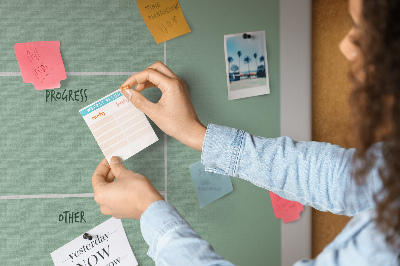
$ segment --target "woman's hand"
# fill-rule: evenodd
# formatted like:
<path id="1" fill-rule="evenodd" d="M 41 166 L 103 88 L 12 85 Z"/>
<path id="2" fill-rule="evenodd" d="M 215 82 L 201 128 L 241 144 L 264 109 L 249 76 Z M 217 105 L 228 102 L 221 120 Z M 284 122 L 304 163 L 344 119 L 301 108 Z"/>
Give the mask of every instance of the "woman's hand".
<path id="1" fill-rule="evenodd" d="M 164 200 L 160 193 L 157 191 L 148 178 L 140 174 L 127 170 L 118 157 L 112 157 L 109 165 L 106 159 L 102 160 L 95 171 L 92 177 L 92 184 L 94 192 L 94 199 L 100 206 L 100 211 L 106 215 L 111 215 L 115 218 L 120 219 L 124 218 L 139 219 L 145 210 L 155 201 Z M 116 177 L 117 181 L 113 181 Z"/>
<path id="2" fill-rule="evenodd" d="M 145 70 L 133 75 L 122 84 L 121 89 L 123 93 L 137 108 L 143 112 L 162 130 L 167 134 L 175 138 L 184 144 L 201 152 L 206 131 L 206 127 L 199 120 L 192 104 L 190 98 L 186 84 L 179 78 L 168 68 L 160 62 L 156 62 Z M 140 92 L 150 87 L 157 87 L 162 91 L 162 96 L 157 103 L 153 103 L 146 99 Z M 129 89 L 136 85 L 136 89 Z"/>

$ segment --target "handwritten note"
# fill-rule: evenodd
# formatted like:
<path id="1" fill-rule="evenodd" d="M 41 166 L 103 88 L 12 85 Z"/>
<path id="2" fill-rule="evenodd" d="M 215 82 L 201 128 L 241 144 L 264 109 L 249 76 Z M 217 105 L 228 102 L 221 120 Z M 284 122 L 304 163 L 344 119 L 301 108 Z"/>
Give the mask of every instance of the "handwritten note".
<path id="1" fill-rule="evenodd" d="M 24 83 L 32 83 L 36 90 L 40 90 L 60 88 L 60 81 L 67 79 L 66 74 L 60 51 L 60 41 L 37 41 L 39 42 L 16 43 L 14 47 L 16 55 Z"/>
<path id="2" fill-rule="evenodd" d="M 109 265 L 134 266 L 138 265 L 137 261 L 130 246 L 121 221 L 115 218 L 111 218 L 87 232 L 82 232 L 82 235 L 81 235 L 65 245 L 51 253 L 51 256 L 55 266 L 72 266 L 103 265 Z M 91 241 L 82 237 L 84 233 L 88 233 L 93 237 Z"/>
<path id="3" fill-rule="evenodd" d="M 190 32 L 191 32 L 183 14 L 178 0 L 137 0 L 139 10 L 146 24 L 154 38 L 157 44 L 158 44 Z"/>
<path id="4" fill-rule="evenodd" d="M 92 133 L 108 162 L 112 156 L 117 156 L 125 160 L 159 140 L 151 126 L 144 113 L 138 109 L 122 94 L 120 90 L 117 90 L 112 93 L 85 107 L 79 111 Z"/>
<path id="5" fill-rule="evenodd" d="M 205 168 L 200 161 L 190 166 L 190 170 L 196 193 L 201 209 L 202 208 L 214 201 L 220 198 L 233 191 L 232 183 L 230 177 L 210 172 L 205 171 Z"/>
<path id="6" fill-rule="evenodd" d="M 300 213 L 304 210 L 304 206 L 298 202 L 292 201 L 287 200 L 277 195 L 270 191 L 270 196 L 275 216 L 278 219 L 282 219 L 285 223 L 289 223 L 298 220 L 300 217 Z"/>

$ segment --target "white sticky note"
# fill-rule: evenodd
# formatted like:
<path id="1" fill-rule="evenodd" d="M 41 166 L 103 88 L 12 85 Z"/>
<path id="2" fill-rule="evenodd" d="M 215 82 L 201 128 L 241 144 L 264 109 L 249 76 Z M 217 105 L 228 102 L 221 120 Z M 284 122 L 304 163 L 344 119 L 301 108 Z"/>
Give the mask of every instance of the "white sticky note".
<path id="1" fill-rule="evenodd" d="M 85 107 L 79 111 L 92 133 L 108 162 L 112 156 L 117 156 L 125 160 L 154 143 L 158 140 L 158 138 L 145 115 L 145 114 L 138 109 L 118 90 Z"/>
<path id="2" fill-rule="evenodd" d="M 84 266 L 93 265 L 102 266 L 109 265 L 134 266 L 138 265 L 137 261 L 128 242 L 122 223 L 119 219 L 111 218 L 87 232 L 85 232 L 93 236 L 93 240 L 84 239 L 83 237 L 84 231 L 81 235 L 65 245 L 51 253 L 51 256 L 55 266 Z"/>

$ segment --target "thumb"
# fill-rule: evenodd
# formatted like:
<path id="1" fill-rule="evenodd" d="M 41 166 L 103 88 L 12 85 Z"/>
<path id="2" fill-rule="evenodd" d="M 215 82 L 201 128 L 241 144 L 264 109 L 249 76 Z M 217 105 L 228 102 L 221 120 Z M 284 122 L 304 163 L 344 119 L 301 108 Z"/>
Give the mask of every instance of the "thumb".
<path id="1" fill-rule="evenodd" d="M 92 185 L 94 189 L 102 185 L 107 184 L 106 180 L 106 176 L 107 176 L 110 170 L 110 169 L 109 165 L 106 159 L 103 159 L 98 166 L 95 171 L 92 177 Z"/>
<path id="2" fill-rule="evenodd" d="M 128 171 L 124 165 L 122 164 L 122 160 L 118 157 L 117 156 L 113 156 L 110 160 L 110 167 L 112 172 L 117 179 L 122 177 L 123 176 L 123 172 Z"/>
<path id="3" fill-rule="evenodd" d="M 152 108 L 154 104 L 154 103 L 151 102 L 139 92 L 134 90 L 135 89 L 124 89 L 123 92 L 124 96 L 129 99 L 132 104 L 141 111 L 145 113 L 146 114 L 148 114 Z"/>

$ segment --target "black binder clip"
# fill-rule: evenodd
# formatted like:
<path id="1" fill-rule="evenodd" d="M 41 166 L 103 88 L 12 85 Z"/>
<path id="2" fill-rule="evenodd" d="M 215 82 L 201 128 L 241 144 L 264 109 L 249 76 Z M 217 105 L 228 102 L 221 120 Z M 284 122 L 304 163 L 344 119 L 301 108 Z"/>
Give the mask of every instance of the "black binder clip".
<path id="1" fill-rule="evenodd" d="M 251 37 L 251 35 L 249 34 L 244 33 L 243 36 L 244 39 L 250 39 Z"/>

